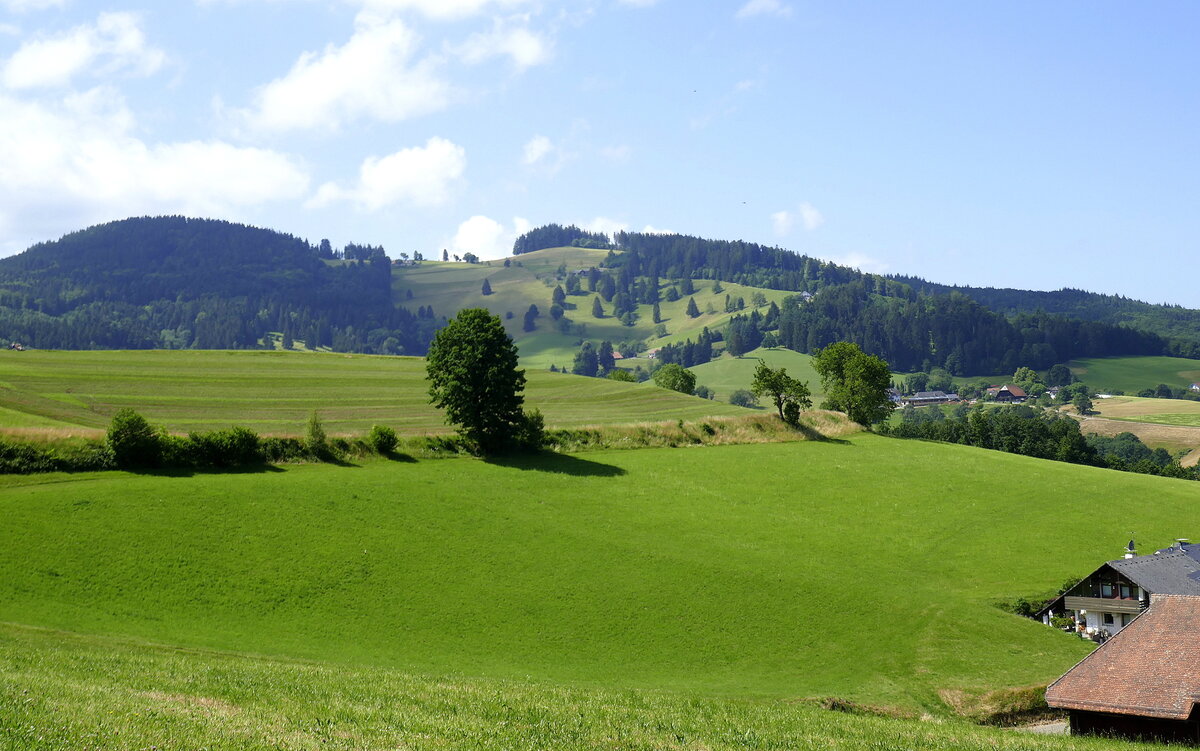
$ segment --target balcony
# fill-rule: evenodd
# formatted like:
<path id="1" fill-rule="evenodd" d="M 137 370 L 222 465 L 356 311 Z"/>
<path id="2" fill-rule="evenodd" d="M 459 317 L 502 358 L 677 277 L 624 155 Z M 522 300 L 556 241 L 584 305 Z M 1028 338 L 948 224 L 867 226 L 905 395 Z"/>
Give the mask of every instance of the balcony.
<path id="1" fill-rule="evenodd" d="M 1066 596 L 1064 600 L 1064 607 L 1069 610 L 1083 610 L 1101 612 L 1138 614 L 1146 608 L 1147 604 L 1140 600 L 1134 599 L 1106 598 Z"/>

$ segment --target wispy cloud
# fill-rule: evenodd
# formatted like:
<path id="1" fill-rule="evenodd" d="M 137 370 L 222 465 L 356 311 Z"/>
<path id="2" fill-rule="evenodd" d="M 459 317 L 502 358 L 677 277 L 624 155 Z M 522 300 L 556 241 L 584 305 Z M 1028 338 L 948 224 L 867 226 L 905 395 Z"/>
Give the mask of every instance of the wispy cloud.
<path id="1" fill-rule="evenodd" d="M 77 26 L 64 33 L 24 42 L 3 65 L 2 78 L 4 85 L 10 89 L 25 89 L 66 86 L 84 72 L 99 78 L 116 74 L 149 75 L 160 69 L 166 58 L 165 53 L 147 43 L 137 15 L 129 13 L 101 13 L 94 23 Z"/>
<path id="2" fill-rule="evenodd" d="M 792 8 L 779 0 L 749 0 L 735 14 L 736 19 L 744 19 L 759 16 L 767 16 L 786 17 L 792 15 Z"/>
<path id="3" fill-rule="evenodd" d="M 466 168 L 466 154 L 463 148 L 446 139 L 433 137 L 424 146 L 404 149 L 383 157 L 368 157 L 361 165 L 357 182 L 349 187 L 335 182 L 324 183 L 308 203 L 310 207 L 319 208 L 343 201 L 349 201 L 365 211 L 374 211 L 397 204 L 425 207 L 442 205 L 448 201 L 453 183 L 461 177 Z"/>

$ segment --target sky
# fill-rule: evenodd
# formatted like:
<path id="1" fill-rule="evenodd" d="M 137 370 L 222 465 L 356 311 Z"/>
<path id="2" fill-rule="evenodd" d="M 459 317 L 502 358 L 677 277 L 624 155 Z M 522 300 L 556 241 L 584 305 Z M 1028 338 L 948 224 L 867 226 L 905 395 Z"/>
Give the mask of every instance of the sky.
<path id="1" fill-rule="evenodd" d="M 183 214 L 251 223 L 317 241 L 382 245 L 393 258 L 406 251 L 506 256 L 517 233 L 549 221 L 601 230 L 664 231 L 775 245 L 874 272 L 914 275 L 945 283 L 1049 289 L 1066 286 L 1200 308 L 1196 269 L 1200 214 L 1200 5 L 1195 2 L 803 2 L 796 0 L 128 0 L 0 0 L 0 256 L 84 227 L 129 216 Z"/>

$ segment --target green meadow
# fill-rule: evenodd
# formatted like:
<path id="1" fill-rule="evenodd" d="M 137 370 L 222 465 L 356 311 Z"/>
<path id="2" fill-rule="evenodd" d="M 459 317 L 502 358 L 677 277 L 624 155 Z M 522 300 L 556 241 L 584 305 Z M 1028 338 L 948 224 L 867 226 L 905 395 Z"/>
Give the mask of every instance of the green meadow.
<path id="1" fill-rule="evenodd" d="M 820 378 L 813 367 L 812 356 L 781 348 L 759 348 L 741 357 L 723 356 L 708 363 L 692 367 L 698 383 L 713 389 L 717 400 L 727 400 L 734 390 L 750 388 L 755 370 L 761 360 L 773 368 L 786 368 L 789 375 L 807 383 L 813 395 L 814 403 L 819 403 L 823 396 Z"/>
<path id="2" fill-rule="evenodd" d="M 423 358 L 276 351 L 135 351 L 43 351 L 5 352 L 0 358 L 0 429 L 59 434 L 104 429 L 117 409 L 132 406 L 154 423 L 179 432 L 242 425 L 263 434 L 299 435 L 311 411 L 317 410 L 331 433 L 360 434 L 375 424 L 387 425 L 404 434 L 449 433 L 441 412 L 429 405 Z M 550 427 L 568 427 L 751 414 L 746 410 L 665 390 L 650 384 L 631 384 L 530 369 L 526 393 L 527 405 L 542 410 Z"/>
<path id="3" fill-rule="evenodd" d="M 1119 358 L 1096 358 L 1071 361 L 1069 365 L 1076 377 L 1100 391 L 1120 390 L 1131 395 L 1147 388 L 1152 388 L 1161 383 L 1165 383 L 1172 387 L 1185 388 L 1194 382 L 1200 382 L 1200 360 L 1169 357 L 1123 357 Z"/>
<path id="4" fill-rule="evenodd" d="M 1088 651 L 1084 642 L 997 609 L 997 602 L 1042 595 L 1116 554 L 1133 518 L 1147 547 L 1187 535 L 1198 493 L 1192 483 L 1040 461 L 976 449 L 859 435 L 836 441 L 601 452 L 489 462 L 468 459 L 404 462 L 371 461 L 356 467 L 311 465 L 254 473 L 182 477 L 122 474 L 5 477 L 0 503 L 0 621 L 197 648 L 443 675 L 525 679 L 592 688 L 666 690 L 701 696 L 795 698 L 834 696 L 870 705 L 943 715 L 997 689 L 1045 685 Z"/>
<path id="5" fill-rule="evenodd" d="M 578 248 L 553 248 L 512 257 L 508 268 L 500 260 L 478 264 L 427 262 L 415 267 L 396 267 L 393 272 L 393 286 L 399 303 L 412 310 L 431 305 L 437 315 L 451 315 L 460 308 L 483 307 L 500 316 L 520 349 L 522 364 L 531 369 L 547 369 L 552 365 L 569 368 L 582 339 L 613 342 L 646 340 L 651 348 L 695 338 L 704 327 L 715 328 L 724 326 L 734 314 L 724 313 L 725 295 L 744 298 L 749 314 L 752 294 L 760 291 L 768 301 L 782 302 L 791 293 L 722 282 L 723 292 L 714 293 L 712 280 L 695 280 L 695 299 L 701 314 L 695 319 L 686 316 L 687 296 L 673 303 L 665 300 L 666 283 L 661 289 L 665 296 L 659 308 L 667 336 L 656 337 L 651 305 L 639 305 L 637 324 L 628 327 L 612 316 L 612 304 L 602 302 L 605 314 L 602 319 L 592 316 L 594 293 L 585 292 L 568 296 L 564 315 L 573 322 L 584 326 L 583 333 L 562 334 L 549 315 L 554 286 L 566 284 L 555 276 L 560 266 L 571 272 L 601 265 L 608 251 Z M 532 303 L 542 312 L 534 332 L 523 332 L 523 315 Z M 494 293 L 486 296 L 480 291 L 485 278 Z"/>
<path id="6" fill-rule="evenodd" d="M 502 751 L 599 749 L 826 750 L 1035 751 L 1152 748 L 1123 742 L 1039 736 L 954 722 L 895 719 L 827 711 L 804 703 L 717 697 L 659 691 L 608 689 L 461 676 L 428 676 L 380 668 L 255 657 L 0 625 L 0 748 L 13 751 L 74 751 L 78 749 L 207 749 L 217 751 L 348 749 L 478 749 Z"/>

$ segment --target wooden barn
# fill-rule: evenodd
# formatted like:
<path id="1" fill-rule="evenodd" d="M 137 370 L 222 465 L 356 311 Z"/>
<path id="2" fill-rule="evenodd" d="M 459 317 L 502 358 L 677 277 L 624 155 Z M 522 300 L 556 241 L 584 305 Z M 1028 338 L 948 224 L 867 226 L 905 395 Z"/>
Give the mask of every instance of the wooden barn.
<path id="1" fill-rule="evenodd" d="M 1149 608 L 1047 688 L 1046 701 L 1051 707 L 1069 711 L 1072 734 L 1098 734 L 1177 743 L 1200 744 L 1200 596 L 1153 594 Z"/>

